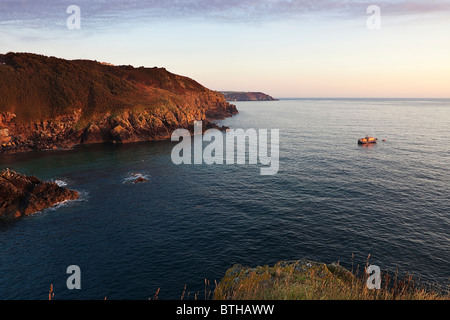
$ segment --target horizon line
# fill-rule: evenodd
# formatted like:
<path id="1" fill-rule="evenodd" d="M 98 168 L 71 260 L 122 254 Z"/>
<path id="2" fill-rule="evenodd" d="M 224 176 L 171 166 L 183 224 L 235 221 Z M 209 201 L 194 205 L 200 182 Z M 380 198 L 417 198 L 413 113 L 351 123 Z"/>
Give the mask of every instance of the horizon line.
<path id="1" fill-rule="evenodd" d="M 306 100 L 319 100 L 317 99 L 324 100 L 348 100 L 353 99 L 357 100 L 358 99 L 389 100 L 427 100 L 425 99 L 432 100 L 449 100 L 450 98 L 450 97 L 276 97 L 274 96 L 275 99 L 290 100 L 295 100 L 293 99 L 301 100 L 299 99 Z"/>

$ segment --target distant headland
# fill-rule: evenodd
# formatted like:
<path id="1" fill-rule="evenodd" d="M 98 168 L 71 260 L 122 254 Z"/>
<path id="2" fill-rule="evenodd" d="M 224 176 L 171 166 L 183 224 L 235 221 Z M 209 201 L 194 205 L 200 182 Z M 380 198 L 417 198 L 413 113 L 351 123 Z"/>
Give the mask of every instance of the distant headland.
<path id="1" fill-rule="evenodd" d="M 220 91 L 225 97 L 226 101 L 277 101 L 279 100 L 272 97 L 271 96 L 261 92 L 245 92 L 225 91 Z"/>

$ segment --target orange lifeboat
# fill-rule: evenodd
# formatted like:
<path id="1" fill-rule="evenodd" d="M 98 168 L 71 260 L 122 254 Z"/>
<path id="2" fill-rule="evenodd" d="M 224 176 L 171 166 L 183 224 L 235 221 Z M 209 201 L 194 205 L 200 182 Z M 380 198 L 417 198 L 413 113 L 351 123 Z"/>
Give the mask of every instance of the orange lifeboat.
<path id="1" fill-rule="evenodd" d="M 376 144 L 378 141 L 378 139 L 373 137 L 366 136 L 365 138 L 361 138 L 358 140 L 358 144 L 366 145 L 369 144 Z"/>

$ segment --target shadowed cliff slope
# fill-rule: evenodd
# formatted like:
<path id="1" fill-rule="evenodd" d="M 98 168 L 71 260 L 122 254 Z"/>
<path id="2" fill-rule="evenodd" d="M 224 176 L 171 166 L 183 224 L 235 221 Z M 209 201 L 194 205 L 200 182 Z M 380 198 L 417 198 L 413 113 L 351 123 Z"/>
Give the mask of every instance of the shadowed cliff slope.
<path id="1" fill-rule="evenodd" d="M 86 60 L 68 60 L 27 53 L 9 53 L 0 56 L 0 153 L 10 153 L 34 150 L 67 148 L 82 143 L 117 142 L 121 143 L 168 138 L 173 130 L 180 128 L 190 128 L 194 120 L 204 120 L 206 126 L 212 126 L 207 119 L 215 119 L 227 117 L 237 113 L 236 107 L 226 102 L 222 94 L 208 89 L 191 79 L 171 73 L 163 68 L 135 68 L 131 66 L 117 66 Z"/>

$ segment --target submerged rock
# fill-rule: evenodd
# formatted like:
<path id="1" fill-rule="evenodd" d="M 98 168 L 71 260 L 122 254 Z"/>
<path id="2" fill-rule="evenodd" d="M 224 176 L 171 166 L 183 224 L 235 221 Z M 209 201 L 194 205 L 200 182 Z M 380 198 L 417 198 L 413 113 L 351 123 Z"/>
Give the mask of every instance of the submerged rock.
<path id="1" fill-rule="evenodd" d="M 140 177 L 138 178 L 132 182 L 136 184 L 137 183 L 143 183 L 148 181 L 148 180 L 142 177 Z"/>
<path id="2" fill-rule="evenodd" d="M 60 186 L 54 182 L 43 181 L 33 176 L 26 176 L 9 169 L 5 169 L 0 172 L 0 218 L 5 219 L 17 218 L 17 217 L 30 215 L 59 203 L 69 200 L 76 200 L 79 196 L 78 192 Z"/>

